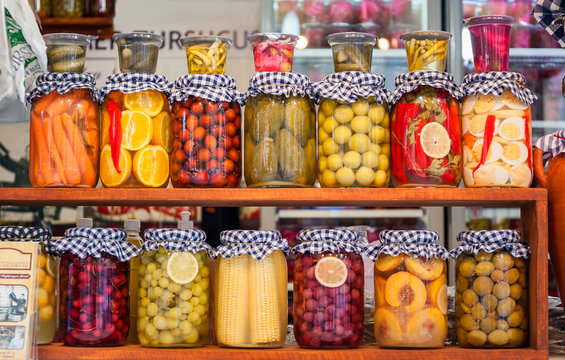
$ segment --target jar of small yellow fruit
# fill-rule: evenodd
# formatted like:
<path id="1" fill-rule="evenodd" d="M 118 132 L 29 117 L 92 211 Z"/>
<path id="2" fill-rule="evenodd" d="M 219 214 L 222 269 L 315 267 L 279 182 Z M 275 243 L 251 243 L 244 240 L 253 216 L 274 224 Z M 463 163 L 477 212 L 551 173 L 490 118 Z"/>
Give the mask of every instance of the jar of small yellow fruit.
<path id="1" fill-rule="evenodd" d="M 139 274 L 139 293 L 137 331 L 140 344 L 146 347 L 199 347 L 208 342 L 210 274 L 208 255 L 213 249 L 205 242 L 206 235 L 203 231 L 191 229 L 155 229 L 145 230 Z"/>
<path id="2" fill-rule="evenodd" d="M 375 304 L 375 319 L 374 328 L 376 341 L 382 347 L 423 348 L 438 348 L 444 346 L 447 335 L 447 271 L 446 260 L 448 256 L 447 250 L 439 244 L 439 235 L 432 231 L 414 230 L 410 231 L 398 230 L 386 230 L 379 233 L 380 243 L 367 251 L 369 257 L 374 260 Z"/>

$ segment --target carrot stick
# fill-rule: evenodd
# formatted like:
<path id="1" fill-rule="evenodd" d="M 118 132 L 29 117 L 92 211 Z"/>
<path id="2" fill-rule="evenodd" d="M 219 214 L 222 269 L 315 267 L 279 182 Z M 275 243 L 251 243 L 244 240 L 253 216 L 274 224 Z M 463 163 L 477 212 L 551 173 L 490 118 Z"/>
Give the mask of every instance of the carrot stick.
<path id="1" fill-rule="evenodd" d="M 30 145 L 31 158 L 30 160 L 34 165 L 30 174 L 30 181 L 32 176 L 36 176 L 36 185 L 40 186 L 48 184 L 52 184 L 55 180 L 52 173 L 49 159 L 48 150 L 43 133 L 42 121 L 40 117 L 32 113 L 31 117 L 32 135 L 33 142 Z"/>
<path id="2" fill-rule="evenodd" d="M 32 146 L 34 147 L 30 147 L 30 165 L 31 169 L 30 176 L 30 181 L 36 186 L 42 187 L 45 186 L 45 181 L 42 176 L 40 172 L 39 163 L 39 157 L 38 153 L 37 146 Z M 34 179 L 34 181 L 31 180 L 32 176 Z"/>
<path id="3" fill-rule="evenodd" d="M 72 120 L 71 116 L 67 114 L 63 114 L 61 118 L 64 128 L 71 145 L 70 145 L 77 159 L 84 184 L 90 186 L 95 186 L 97 181 L 97 175 L 94 166 L 82 139 L 81 132 Z"/>
<path id="4" fill-rule="evenodd" d="M 54 90 L 48 94 L 41 97 L 37 100 L 34 106 L 34 110 L 39 116 L 53 101 L 57 97 L 57 93 L 56 90 Z"/>
<path id="5" fill-rule="evenodd" d="M 55 116 L 52 120 L 53 132 L 54 138 L 64 167 L 68 184 L 72 186 L 79 184 L 81 181 L 81 175 L 75 155 L 63 127 L 61 116 Z"/>
<path id="6" fill-rule="evenodd" d="M 54 140 L 52 121 L 51 118 L 46 117 L 43 121 L 43 128 L 46 139 L 47 145 L 49 149 L 49 153 L 52 157 L 62 181 L 62 183 L 66 186 L 68 185 L 65 174 L 65 169 L 63 166 L 63 164 Z"/>
<path id="7" fill-rule="evenodd" d="M 58 115 L 60 115 L 67 110 L 68 105 L 64 98 L 62 97 L 56 97 L 51 103 L 45 110 L 48 112 L 51 117 L 52 118 Z"/>

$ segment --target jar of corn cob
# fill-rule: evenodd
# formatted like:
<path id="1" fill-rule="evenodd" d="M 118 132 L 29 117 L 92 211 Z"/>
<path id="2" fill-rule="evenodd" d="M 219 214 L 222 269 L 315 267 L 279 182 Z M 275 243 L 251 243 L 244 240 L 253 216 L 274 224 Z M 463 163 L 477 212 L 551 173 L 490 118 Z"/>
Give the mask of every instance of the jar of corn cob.
<path id="1" fill-rule="evenodd" d="M 147 347 L 195 347 L 204 345 L 208 340 L 210 275 L 207 252 L 213 250 L 205 241 L 205 233 L 199 230 L 162 228 L 164 229 L 148 229 L 144 235 L 145 241 L 142 246 L 141 263 L 139 269 L 139 294 L 137 332 L 140 344 Z"/>
<path id="2" fill-rule="evenodd" d="M 284 344 L 287 332 L 287 267 L 284 253 L 288 251 L 288 244 L 278 231 L 260 231 L 234 230 L 222 232 L 220 236 L 221 245 L 215 250 L 218 256 L 215 271 L 214 293 L 215 303 L 215 334 L 218 345 L 226 347 L 269 348 L 279 347 Z"/>

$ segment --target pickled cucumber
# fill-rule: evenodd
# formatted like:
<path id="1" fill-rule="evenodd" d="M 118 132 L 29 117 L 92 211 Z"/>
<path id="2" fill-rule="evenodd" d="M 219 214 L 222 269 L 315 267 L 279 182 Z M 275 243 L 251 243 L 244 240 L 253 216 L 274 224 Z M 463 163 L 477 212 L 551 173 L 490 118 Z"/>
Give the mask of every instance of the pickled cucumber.
<path id="1" fill-rule="evenodd" d="M 270 138 L 265 138 L 255 147 L 253 157 L 252 165 L 250 169 L 252 182 L 253 184 L 270 182 L 274 180 L 276 176 L 278 167 L 278 157 L 276 153 L 275 141 Z"/>
<path id="2" fill-rule="evenodd" d="M 283 129 L 279 131 L 277 138 L 277 149 L 281 178 L 285 181 L 295 182 L 298 179 L 304 167 L 304 151 L 301 147 L 300 144 L 289 130 Z"/>
<path id="3" fill-rule="evenodd" d="M 274 98 L 268 97 L 262 97 L 256 104 L 255 108 L 249 122 L 246 122 L 247 130 L 250 133 L 253 140 L 258 143 L 269 137 L 275 138 L 278 130 L 280 129 L 283 121 L 284 113 L 284 104 L 280 101 Z"/>
<path id="4" fill-rule="evenodd" d="M 306 143 L 312 136 L 312 132 L 314 129 L 314 122 L 312 122 L 312 112 L 309 104 L 307 100 L 301 97 L 290 97 L 285 101 L 284 112 L 284 128 L 288 129 L 300 143 L 303 147 Z"/>

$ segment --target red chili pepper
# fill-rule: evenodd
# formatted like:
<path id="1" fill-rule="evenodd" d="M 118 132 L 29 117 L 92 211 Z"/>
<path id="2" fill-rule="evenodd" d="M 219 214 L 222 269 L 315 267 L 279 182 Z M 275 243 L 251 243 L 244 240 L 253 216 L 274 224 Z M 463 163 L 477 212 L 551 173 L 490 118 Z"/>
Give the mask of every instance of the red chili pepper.
<path id="1" fill-rule="evenodd" d="M 453 169 L 449 167 L 449 165 L 445 165 L 448 166 L 448 170 L 444 173 L 441 178 L 444 183 L 447 184 L 453 184 L 455 181 L 455 175 Z"/>
<path id="2" fill-rule="evenodd" d="M 458 102 L 451 100 L 449 106 L 449 107 L 444 99 L 439 99 L 439 103 L 446 116 L 446 121 L 444 124 L 444 126 L 448 132 L 451 142 L 451 150 L 454 155 L 460 155 L 462 151 L 461 146 L 461 120 L 459 116 L 459 111 Z"/>
<path id="3" fill-rule="evenodd" d="M 419 176 L 424 176 L 423 172 L 419 171 L 419 164 L 416 164 L 415 153 L 414 154 L 415 145 L 411 145 L 408 138 L 406 133 L 411 123 L 416 120 L 420 112 L 420 106 L 413 103 L 408 103 L 404 114 L 403 125 L 403 135 L 402 139 L 403 141 L 401 154 L 403 158 L 404 162 L 404 170 L 410 170 L 415 173 Z M 416 139 L 416 133 L 418 133 L 425 124 L 421 119 L 417 127 L 414 131 L 415 142 L 418 143 L 420 138 Z"/>
<path id="4" fill-rule="evenodd" d="M 422 128 L 428 123 L 424 119 L 420 119 L 420 121 L 415 130 L 415 134 L 414 155 L 414 163 L 412 167 L 413 172 L 417 175 L 422 177 L 426 177 L 425 169 L 427 169 L 429 165 L 429 157 L 425 153 L 421 144 L 420 136 Z"/>
<path id="5" fill-rule="evenodd" d="M 528 149 L 528 165 L 531 170 L 532 168 L 532 151 L 531 146 L 532 148 L 531 139 L 531 111 L 529 107 L 528 108 L 526 112 L 527 113 L 523 116 L 525 127 L 525 135 L 526 145 Z"/>
<path id="6" fill-rule="evenodd" d="M 110 116 L 110 122 L 109 133 L 111 145 L 111 152 L 114 166 L 118 173 L 122 173 L 119 165 L 120 152 L 122 137 L 121 118 L 122 114 L 121 111 L 117 104 L 112 100 L 108 100 L 106 105 L 108 112 Z"/>
<path id="7" fill-rule="evenodd" d="M 406 109 L 406 104 L 399 102 L 393 107 L 392 118 L 392 137 L 391 141 L 392 157 L 392 168 L 393 176 L 396 178 L 398 182 L 403 184 L 407 181 L 402 162 L 402 147 L 401 142 L 403 141 L 404 137 L 405 126 L 403 126 L 404 118 L 404 113 Z"/>
<path id="8" fill-rule="evenodd" d="M 496 117 L 493 115 L 488 115 L 485 126 L 483 143 L 481 157 L 480 161 L 476 168 L 474 169 L 473 174 L 482 166 L 485 164 L 490 146 L 492 142 L 494 132 Z"/>

